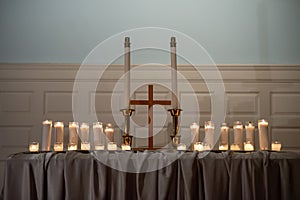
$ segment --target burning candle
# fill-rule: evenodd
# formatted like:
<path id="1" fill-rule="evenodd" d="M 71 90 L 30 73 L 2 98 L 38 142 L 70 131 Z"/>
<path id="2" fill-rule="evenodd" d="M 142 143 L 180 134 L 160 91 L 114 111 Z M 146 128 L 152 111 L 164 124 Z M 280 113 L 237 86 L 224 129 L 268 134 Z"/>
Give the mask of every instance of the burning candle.
<path id="1" fill-rule="evenodd" d="M 222 123 L 220 130 L 220 137 L 219 146 L 219 150 L 228 150 L 228 142 L 229 128 L 227 124 L 228 123 Z"/>
<path id="2" fill-rule="evenodd" d="M 90 150 L 90 146 L 89 131 L 89 124 L 87 123 L 81 123 L 80 127 L 81 143 L 81 149 L 84 150 Z"/>
<path id="3" fill-rule="evenodd" d="M 258 123 L 259 138 L 260 150 L 268 150 L 269 143 L 268 142 L 268 122 L 266 120 L 262 119 L 263 120 L 259 120 Z"/>
<path id="4" fill-rule="evenodd" d="M 31 142 L 29 146 L 29 151 L 32 152 L 38 152 L 39 150 L 39 143 L 37 142 Z"/>
<path id="5" fill-rule="evenodd" d="M 108 123 L 106 126 L 105 131 L 106 136 L 109 142 L 114 142 L 114 127 L 113 129 L 112 124 Z"/>
<path id="6" fill-rule="evenodd" d="M 244 143 L 244 150 L 247 151 L 254 151 L 254 147 L 252 143 L 250 142 L 252 141 L 247 141 L 249 142 Z"/>
<path id="7" fill-rule="evenodd" d="M 203 146 L 203 150 L 211 150 L 211 148 L 210 144 L 206 143 L 204 143 Z"/>
<path id="8" fill-rule="evenodd" d="M 52 121 L 50 120 L 46 120 L 42 122 L 42 145 L 41 147 L 43 151 L 50 151 L 51 143 L 52 127 Z"/>
<path id="9" fill-rule="evenodd" d="M 122 144 L 121 148 L 122 146 L 122 150 L 126 151 L 127 150 L 131 150 L 131 149 L 130 145 L 124 144 Z"/>
<path id="10" fill-rule="evenodd" d="M 206 121 L 205 124 L 205 135 L 204 142 L 207 143 L 210 148 L 213 148 L 214 144 L 214 130 L 215 132 L 214 123 L 211 121 Z"/>
<path id="11" fill-rule="evenodd" d="M 171 69 L 172 91 L 172 108 L 178 108 L 178 101 L 177 96 L 178 98 L 177 81 L 177 69 L 176 46 L 176 39 L 175 37 L 171 37 L 170 50 L 171 48 Z"/>
<path id="12" fill-rule="evenodd" d="M 243 148 L 243 126 L 241 122 L 239 121 L 235 121 L 233 126 L 234 136 L 234 143 L 239 146 L 239 150 L 242 150 Z"/>
<path id="13" fill-rule="evenodd" d="M 231 150 L 236 150 L 237 151 L 241 150 L 239 145 L 237 144 L 232 144 L 230 147 Z"/>
<path id="14" fill-rule="evenodd" d="M 63 145 L 64 139 L 64 123 L 62 122 L 55 122 L 54 125 L 56 136 L 56 140 L 54 140 L 58 143 L 62 143 Z"/>
<path id="15" fill-rule="evenodd" d="M 78 122 L 69 122 L 69 144 L 76 144 L 76 146 L 77 149 L 78 140 L 78 132 L 79 126 Z M 78 150 L 76 149 L 74 149 L 76 150 Z"/>
<path id="16" fill-rule="evenodd" d="M 101 140 L 103 133 L 103 124 L 100 122 L 94 122 L 93 124 L 93 128 L 94 144 L 95 146 L 98 145 L 102 144 L 102 140 Z"/>
<path id="17" fill-rule="evenodd" d="M 124 108 L 129 108 L 130 106 L 130 72 L 130 39 L 129 37 L 125 37 L 125 41 L 124 45 L 125 51 L 124 60 L 124 64 L 125 68 L 124 69 L 125 80 L 124 89 Z"/>
<path id="18" fill-rule="evenodd" d="M 195 122 L 191 124 L 190 127 L 191 135 L 192 139 L 192 143 L 194 143 L 198 142 L 199 138 L 199 125 Z"/>
<path id="19" fill-rule="evenodd" d="M 57 142 L 55 143 L 54 144 L 54 151 L 63 151 L 63 142 Z"/>
<path id="20" fill-rule="evenodd" d="M 112 151 L 117 150 L 117 144 L 114 142 L 109 142 L 107 146 L 107 149 Z"/>
<path id="21" fill-rule="evenodd" d="M 272 150 L 275 151 L 280 151 L 281 149 L 281 143 L 278 141 L 276 141 L 272 143 Z"/>
<path id="22" fill-rule="evenodd" d="M 246 132 L 246 142 L 250 142 L 254 148 L 254 133 L 255 127 L 253 123 L 254 122 L 246 122 L 245 128 Z"/>
<path id="23" fill-rule="evenodd" d="M 186 149 L 186 145 L 183 143 L 181 143 L 177 145 L 177 150 L 181 151 L 185 151 Z"/>
<path id="24" fill-rule="evenodd" d="M 68 151 L 70 151 L 77 150 L 77 144 L 73 143 L 69 143 L 68 146 Z"/>
<path id="25" fill-rule="evenodd" d="M 102 144 L 97 144 L 99 145 L 95 145 L 95 150 L 104 150 L 105 148 L 106 147 Z"/>
<path id="26" fill-rule="evenodd" d="M 202 142 L 196 142 L 194 145 L 194 151 L 203 151 L 204 149 Z"/>

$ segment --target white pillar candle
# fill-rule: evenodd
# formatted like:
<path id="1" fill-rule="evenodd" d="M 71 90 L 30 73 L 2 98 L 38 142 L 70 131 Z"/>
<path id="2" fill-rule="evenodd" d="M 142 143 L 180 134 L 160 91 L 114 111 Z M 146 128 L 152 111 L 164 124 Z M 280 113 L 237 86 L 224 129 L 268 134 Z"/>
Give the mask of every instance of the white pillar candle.
<path id="1" fill-rule="evenodd" d="M 124 73 L 125 77 L 124 84 L 124 108 L 129 108 L 130 106 L 130 39 L 129 37 L 125 37 L 125 41 L 124 46 L 125 50 L 124 61 Z"/>
<path id="2" fill-rule="evenodd" d="M 236 123 L 235 121 L 233 126 L 234 138 L 234 143 L 238 145 L 240 150 L 244 149 L 243 148 L 243 126 L 241 122 L 240 121 L 236 121 Z"/>
<path id="3" fill-rule="evenodd" d="M 39 143 L 37 142 L 31 142 L 29 146 L 29 151 L 32 152 L 38 152 L 39 150 Z"/>
<path id="4" fill-rule="evenodd" d="M 194 145 L 194 151 L 203 151 L 204 149 L 203 144 L 200 142 L 196 142 Z"/>
<path id="5" fill-rule="evenodd" d="M 255 143 L 254 139 L 254 135 L 255 127 L 253 123 L 251 122 L 246 122 L 245 128 L 246 132 L 245 136 L 246 140 L 246 143 L 250 142 L 254 147 L 254 141 Z"/>
<path id="6" fill-rule="evenodd" d="M 95 150 L 104 150 L 105 148 L 106 147 L 102 144 L 97 144 L 99 145 L 95 145 Z"/>
<path id="7" fill-rule="evenodd" d="M 228 150 L 228 144 L 226 145 L 221 145 L 219 146 L 219 150 Z"/>
<path id="8" fill-rule="evenodd" d="M 207 144 L 210 148 L 211 150 L 214 146 L 214 130 L 215 132 L 214 123 L 211 121 L 206 121 L 205 124 L 205 135 L 204 142 L 207 143 Z"/>
<path id="9" fill-rule="evenodd" d="M 195 122 L 191 124 L 190 127 L 192 142 L 193 143 L 194 143 L 198 142 L 199 138 L 199 125 Z"/>
<path id="10" fill-rule="evenodd" d="M 281 149 L 281 143 L 278 141 L 276 141 L 272 143 L 272 150 L 275 151 L 280 151 Z"/>
<path id="11" fill-rule="evenodd" d="M 238 144 L 232 144 L 230 147 L 231 150 L 237 150 L 237 151 L 241 150 Z"/>
<path id="12" fill-rule="evenodd" d="M 128 150 L 132 150 L 131 149 L 130 145 L 122 144 L 121 148 L 122 146 L 122 150 L 126 150 L 124 151 Z"/>
<path id="13" fill-rule="evenodd" d="M 117 150 L 117 144 L 114 142 L 109 142 L 107 145 L 107 150 L 113 150 L 111 151 L 116 150 Z"/>
<path id="14" fill-rule="evenodd" d="M 42 122 L 42 139 L 41 150 L 46 151 L 50 151 L 51 143 L 52 127 L 52 121 L 50 120 L 46 120 Z"/>
<path id="15" fill-rule="evenodd" d="M 220 135 L 219 146 L 219 150 L 228 150 L 229 132 L 229 128 L 227 124 L 228 123 L 222 123 L 220 130 Z"/>
<path id="16" fill-rule="evenodd" d="M 87 151 L 91 149 L 90 146 L 90 142 L 81 142 L 81 150 L 87 150 Z"/>
<path id="17" fill-rule="evenodd" d="M 205 143 L 203 145 L 203 150 L 211 150 L 212 149 L 210 145 L 211 144 Z"/>
<path id="18" fill-rule="evenodd" d="M 108 123 L 106 126 L 105 130 L 105 134 L 108 140 L 108 142 L 114 142 L 114 127 L 113 129 L 112 124 Z"/>
<path id="19" fill-rule="evenodd" d="M 178 101 L 177 96 L 178 98 L 177 78 L 177 66 L 176 49 L 176 39 L 175 37 L 171 37 L 170 49 L 171 51 L 171 71 L 172 89 L 172 100 L 171 105 L 172 103 L 172 108 L 178 108 Z"/>
<path id="20" fill-rule="evenodd" d="M 54 151 L 63 151 L 63 142 L 55 142 L 54 145 Z"/>
<path id="21" fill-rule="evenodd" d="M 181 143 L 177 145 L 177 150 L 184 151 L 186 150 L 186 145 L 183 143 Z"/>
<path id="22" fill-rule="evenodd" d="M 247 151 L 254 151 L 254 147 L 252 143 L 249 141 L 245 143 L 244 144 L 244 150 Z"/>
<path id="23" fill-rule="evenodd" d="M 100 122 L 97 122 L 93 123 L 93 128 L 94 144 L 95 146 L 98 145 L 102 144 L 103 127 L 103 124 Z"/>
<path id="24" fill-rule="evenodd" d="M 265 120 L 263 119 L 258 121 L 259 142 L 260 146 L 260 150 L 268 150 L 269 143 L 268 140 L 268 122 Z"/>
<path id="25" fill-rule="evenodd" d="M 89 124 L 87 123 L 81 123 L 80 128 L 81 144 L 81 150 L 90 150 L 90 145 L 89 130 Z"/>
<path id="26" fill-rule="evenodd" d="M 77 147 L 78 141 L 78 132 L 79 126 L 78 122 L 69 122 L 69 144 L 76 144 L 76 148 Z"/>
<path id="27" fill-rule="evenodd" d="M 68 145 L 68 151 L 78 150 L 77 149 L 77 144 L 71 143 L 69 144 Z"/>
<path id="28" fill-rule="evenodd" d="M 62 143 L 63 145 L 64 139 L 64 123 L 62 122 L 55 122 L 54 124 L 56 140 L 55 141 L 59 143 Z"/>

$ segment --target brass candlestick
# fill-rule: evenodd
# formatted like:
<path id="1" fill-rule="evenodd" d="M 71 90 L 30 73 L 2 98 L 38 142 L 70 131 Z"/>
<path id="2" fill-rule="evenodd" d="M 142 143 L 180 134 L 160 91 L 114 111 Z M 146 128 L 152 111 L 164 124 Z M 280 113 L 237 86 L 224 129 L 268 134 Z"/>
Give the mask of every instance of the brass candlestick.
<path id="1" fill-rule="evenodd" d="M 132 138 L 134 137 L 129 134 L 130 132 L 130 118 L 132 114 L 135 110 L 133 109 L 127 108 L 129 109 L 122 109 L 120 110 L 122 113 L 124 117 L 124 133 L 122 137 L 123 137 L 123 144 L 125 144 L 131 146 L 132 146 Z"/>
<path id="2" fill-rule="evenodd" d="M 182 110 L 178 108 L 175 108 L 167 110 L 169 111 L 172 117 L 172 132 L 170 136 L 171 138 L 172 144 L 175 148 L 180 142 L 180 137 L 181 137 L 178 133 L 179 129 L 178 118 L 180 115 L 180 113 Z"/>

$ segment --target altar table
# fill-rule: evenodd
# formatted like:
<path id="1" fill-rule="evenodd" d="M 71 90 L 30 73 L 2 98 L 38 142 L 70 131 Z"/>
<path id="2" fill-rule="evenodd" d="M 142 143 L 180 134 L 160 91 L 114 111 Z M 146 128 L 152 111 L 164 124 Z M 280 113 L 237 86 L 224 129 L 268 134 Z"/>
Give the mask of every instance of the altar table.
<path id="1" fill-rule="evenodd" d="M 237 200 L 247 199 L 251 200 L 258 199 L 280 199 L 293 200 L 300 199 L 300 154 L 289 152 L 276 152 L 262 151 L 249 153 L 228 151 L 222 152 L 180 152 L 173 150 L 161 150 L 159 151 L 129 152 L 122 151 L 52 152 L 29 153 L 24 152 L 12 155 L 5 161 L 5 176 L 3 186 L 1 190 L 0 199 L 51 199 L 55 200 L 62 199 L 115 199 L 119 200 L 126 199 L 197 199 L 220 200 L 224 199 Z"/>

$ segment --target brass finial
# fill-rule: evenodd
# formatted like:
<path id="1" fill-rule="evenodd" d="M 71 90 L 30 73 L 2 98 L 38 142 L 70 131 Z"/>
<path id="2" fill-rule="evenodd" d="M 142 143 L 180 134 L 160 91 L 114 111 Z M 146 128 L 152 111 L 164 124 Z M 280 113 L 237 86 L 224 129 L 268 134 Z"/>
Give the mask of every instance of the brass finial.
<path id="1" fill-rule="evenodd" d="M 176 47 L 176 37 L 171 37 L 170 47 Z"/>
<path id="2" fill-rule="evenodd" d="M 125 41 L 124 46 L 126 47 L 130 47 L 130 37 L 125 37 Z"/>

